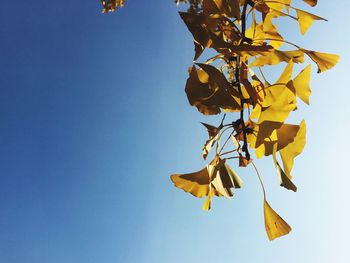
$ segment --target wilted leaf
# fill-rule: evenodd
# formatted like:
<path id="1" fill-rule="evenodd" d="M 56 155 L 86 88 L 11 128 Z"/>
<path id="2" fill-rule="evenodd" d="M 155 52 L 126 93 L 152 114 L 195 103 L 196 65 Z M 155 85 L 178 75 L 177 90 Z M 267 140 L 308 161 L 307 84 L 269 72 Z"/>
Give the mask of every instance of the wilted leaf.
<path id="1" fill-rule="evenodd" d="M 265 227 L 269 240 L 274 240 L 274 239 L 282 236 L 287 234 L 291 231 L 291 227 L 272 209 L 266 200 L 264 200 L 264 211 Z"/>

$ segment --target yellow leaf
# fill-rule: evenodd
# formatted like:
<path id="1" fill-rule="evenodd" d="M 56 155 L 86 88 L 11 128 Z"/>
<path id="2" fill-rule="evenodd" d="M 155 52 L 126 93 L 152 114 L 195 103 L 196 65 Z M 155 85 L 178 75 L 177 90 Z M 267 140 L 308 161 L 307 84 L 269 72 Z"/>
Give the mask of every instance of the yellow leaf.
<path id="1" fill-rule="evenodd" d="M 264 213 L 265 227 L 268 237 L 270 241 L 287 234 L 291 231 L 291 227 L 272 209 L 266 200 L 264 200 Z"/>
<path id="2" fill-rule="evenodd" d="M 185 174 L 177 174 L 171 175 L 171 179 L 176 187 L 180 188 L 196 197 L 200 197 L 209 196 L 210 191 L 209 186 L 210 182 L 210 178 L 209 173 L 207 167 L 206 167 L 201 170 L 193 173 Z M 213 190 L 211 194 L 218 196 L 222 195 L 214 189 L 211 190 Z"/>
<path id="3" fill-rule="evenodd" d="M 260 66 L 271 65 L 275 65 L 282 62 L 288 62 L 291 60 L 295 63 L 303 63 L 304 61 L 304 52 L 300 50 L 286 51 L 274 50 L 274 51 L 269 53 L 269 54 L 262 56 L 260 56 L 254 61 L 250 64 L 251 67 Z"/>
<path id="4" fill-rule="evenodd" d="M 273 147 L 273 155 L 272 153 L 274 163 L 276 168 L 277 174 L 279 178 L 280 184 L 280 186 L 284 187 L 289 190 L 291 190 L 295 192 L 297 191 L 297 188 L 294 184 L 288 177 L 282 169 L 277 160 L 276 152 L 277 148 L 277 143 L 275 143 L 275 144 Z"/>
<path id="5" fill-rule="evenodd" d="M 266 95 L 265 99 L 262 104 L 261 114 L 260 114 L 258 122 L 259 124 L 265 121 L 281 122 L 282 124 L 286 120 L 290 112 L 296 108 L 296 102 L 295 95 L 288 89 L 286 85 L 282 84 L 278 84 L 270 86 L 266 89 Z"/>
<path id="6" fill-rule="evenodd" d="M 290 80 L 292 76 L 294 63 L 292 60 L 290 60 L 283 72 L 277 81 L 277 83 L 280 83 L 287 84 Z"/>
<path id="7" fill-rule="evenodd" d="M 303 69 L 293 80 L 289 82 L 287 86 L 303 101 L 307 104 L 309 105 L 309 98 L 311 94 L 310 84 L 309 86 L 311 75 L 311 65 L 309 65 Z"/>
<path id="8" fill-rule="evenodd" d="M 266 16 L 263 23 L 263 30 L 265 34 L 265 38 L 268 38 L 275 39 L 270 41 L 270 45 L 277 49 L 283 45 L 283 37 L 278 33 L 278 29 L 276 25 L 273 25 L 272 20 L 274 16 L 274 13 L 270 12 L 266 15 Z"/>
<path id="9" fill-rule="evenodd" d="M 232 188 L 240 188 L 243 186 L 243 182 L 237 174 L 226 164 L 226 160 L 219 158 L 217 155 L 211 163 L 201 170 L 193 173 L 185 174 L 177 174 L 171 175 L 171 179 L 176 187 L 182 189 L 186 192 L 190 193 L 196 197 L 203 197 L 222 196 L 229 197 L 233 196 Z M 210 199 L 207 199 L 203 205 L 203 209 L 206 210 L 210 209 L 211 203 Z"/>
<path id="10" fill-rule="evenodd" d="M 299 25 L 300 29 L 300 32 L 304 35 L 316 19 L 317 20 L 322 20 L 327 21 L 327 20 L 323 18 L 307 12 L 299 9 L 296 9 L 298 20 Z"/>
<path id="11" fill-rule="evenodd" d="M 320 73 L 332 68 L 333 67 L 337 64 L 339 60 L 339 56 L 334 54 L 323 53 L 319 52 L 302 49 L 302 51 L 306 54 L 317 64 L 318 68 L 318 73 Z"/>
<path id="12" fill-rule="evenodd" d="M 205 160 L 207 156 L 213 145 L 214 145 L 218 138 L 218 133 L 220 130 L 219 128 L 205 123 L 202 123 L 207 129 L 209 135 L 209 139 L 207 140 L 202 149 L 202 156 L 204 160 Z"/>
<path id="13" fill-rule="evenodd" d="M 275 146 L 277 147 L 276 151 L 280 151 L 294 141 L 300 129 L 300 125 L 284 124 L 279 122 L 265 121 L 261 123 L 254 126 L 254 135 L 249 135 L 247 138 L 252 148 L 256 148 L 256 154 L 257 158 L 259 158 L 273 154 L 273 147 Z"/>
<path id="14" fill-rule="evenodd" d="M 288 12 L 289 11 L 289 7 L 291 2 L 291 0 L 277 0 L 273 1 L 270 1 L 272 2 L 266 1 L 266 3 L 269 7 L 274 9 L 278 11 L 282 11 L 284 6 Z"/>
<path id="15" fill-rule="evenodd" d="M 239 99 L 235 96 L 240 96 L 240 94 L 230 86 L 225 77 L 220 71 L 209 65 L 197 64 L 207 71 L 198 68 L 198 70 L 193 66 L 190 71 L 190 75 L 186 83 L 186 88 L 185 90 L 190 104 L 197 107 L 200 112 L 206 115 L 211 115 L 221 113 L 221 108 L 227 111 L 240 111 Z"/>
<path id="16" fill-rule="evenodd" d="M 292 178 L 291 173 L 292 167 L 293 169 L 294 161 L 295 157 L 299 155 L 302 152 L 306 142 L 306 126 L 305 121 L 301 121 L 300 128 L 294 139 L 292 143 L 289 144 L 285 147 L 279 151 L 283 164 L 284 170 L 286 174 L 290 180 Z"/>

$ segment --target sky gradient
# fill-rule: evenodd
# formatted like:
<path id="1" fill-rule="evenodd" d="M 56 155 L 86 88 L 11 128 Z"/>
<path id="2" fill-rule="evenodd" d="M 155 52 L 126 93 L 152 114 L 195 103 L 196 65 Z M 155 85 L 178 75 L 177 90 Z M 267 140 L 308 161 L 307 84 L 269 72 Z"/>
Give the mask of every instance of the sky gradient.
<path id="1" fill-rule="evenodd" d="M 95 263 L 261 262 L 308 263 L 349 262 L 350 182 L 348 167 L 350 96 L 347 77 L 350 66 L 349 37 L 348 33 L 350 2 L 342 0 L 321 1 L 311 12 L 327 18 L 329 22 L 316 21 L 305 37 L 298 37 L 298 25 L 292 21 L 281 24 L 289 38 L 306 48 L 341 55 L 341 60 L 335 68 L 318 76 L 313 65 L 311 107 L 302 106 L 292 119 L 296 122 L 304 118 L 307 123 L 307 143 L 303 154 L 297 158 L 293 172 L 298 191 L 294 194 L 279 187 L 271 159 L 257 162 L 267 187 L 269 204 L 294 228 L 291 234 L 269 243 L 264 229 L 261 190 L 252 168 L 236 169 L 245 183 L 245 187 L 237 191 L 232 200 L 214 199 L 212 210 L 208 213 L 201 210 L 203 200 L 195 198 L 172 185 L 169 174 L 195 171 L 206 165 L 201 159 L 201 147 L 207 136 L 199 121 L 211 122 L 217 119 L 204 117 L 188 104 L 184 88 L 188 68 L 192 63 L 193 45 L 191 36 L 177 14 L 177 9 L 172 0 L 139 1 L 129 0 L 124 8 L 113 14 L 102 15 L 99 1 L 3 1 L 0 11 L 0 90 L 0 263 Z M 309 8 L 300 2 L 300 7 Z"/>

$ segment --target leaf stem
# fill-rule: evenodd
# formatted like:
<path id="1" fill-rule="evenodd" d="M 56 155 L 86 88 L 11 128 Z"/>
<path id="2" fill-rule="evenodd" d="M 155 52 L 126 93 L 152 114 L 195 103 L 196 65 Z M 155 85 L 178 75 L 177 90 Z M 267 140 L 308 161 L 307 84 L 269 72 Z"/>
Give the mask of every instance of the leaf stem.
<path id="1" fill-rule="evenodd" d="M 251 162 L 254 168 L 259 180 L 263 191 L 264 198 L 266 201 L 266 193 L 264 185 L 262 181 L 262 179 L 258 170 L 256 166 L 253 161 Z"/>

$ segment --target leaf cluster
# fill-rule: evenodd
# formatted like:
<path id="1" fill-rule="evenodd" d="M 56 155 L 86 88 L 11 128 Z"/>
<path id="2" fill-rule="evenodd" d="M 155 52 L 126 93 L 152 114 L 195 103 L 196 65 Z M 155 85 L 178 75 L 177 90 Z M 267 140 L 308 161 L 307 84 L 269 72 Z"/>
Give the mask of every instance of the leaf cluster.
<path id="1" fill-rule="evenodd" d="M 195 52 L 193 66 L 190 68 L 185 90 L 190 104 L 204 115 L 224 114 L 220 126 L 215 126 L 203 123 L 208 132 L 209 137 L 202 149 L 203 158 L 206 159 L 211 149 L 216 148 L 213 160 L 204 168 L 198 172 L 187 174 L 175 174 L 170 177 L 176 186 L 197 197 L 206 197 L 203 208 L 208 211 L 211 207 L 211 198 L 215 196 L 228 198 L 233 196 L 233 189 L 243 187 L 243 181 L 228 164 L 228 160 L 237 160 L 239 167 L 254 165 L 250 151 L 254 151 L 256 158 L 271 156 L 280 186 L 296 192 L 298 187 L 292 182 L 292 171 L 294 160 L 303 150 L 306 140 L 306 125 L 304 120 L 298 124 L 290 124 L 286 122 L 290 114 L 298 109 L 298 99 L 308 105 L 311 92 L 310 81 L 312 70 L 311 65 L 307 65 L 294 76 L 295 64 L 303 64 L 306 56 L 315 63 L 319 74 L 331 68 L 338 62 L 339 56 L 306 49 L 285 39 L 279 31 L 275 21 L 281 17 L 289 18 L 297 23 L 301 34 L 305 34 L 315 20 L 327 20 L 323 18 L 295 7 L 291 4 L 292 0 L 257 0 L 253 1 L 227 0 L 203 0 L 190 3 L 188 12 L 180 12 L 180 16 L 193 37 Z M 262 184 L 264 195 L 264 213 L 266 230 L 270 240 L 289 233 L 291 228 L 268 204 L 263 184 Z M 285 63 L 284 68 L 276 82 L 268 81 L 265 68 Z M 201 58 L 205 49 L 209 49 L 216 55 L 200 63 L 196 62 Z M 225 122 L 226 113 L 234 117 L 236 112 L 236 118 Z M 317 1 L 305 0 L 306 5 L 315 6 Z"/>
<path id="2" fill-rule="evenodd" d="M 311 65 L 307 65 L 295 73 L 295 64 L 303 64 L 307 58 L 316 64 L 318 74 L 335 66 L 340 56 L 306 49 L 286 39 L 279 31 L 276 21 L 282 17 L 289 19 L 299 27 L 300 33 L 304 36 L 315 20 L 327 20 L 292 5 L 292 0 L 175 0 L 176 4 L 187 4 L 187 12 L 178 13 L 192 35 L 194 44 L 194 64 L 190 67 L 185 89 L 189 103 L 204 115 L 212 115 L 223 114 L 220 125 L 203 124 L 208 133 L 208 138 L 202 149 L 202 156 L 205 161 L 212 150 L 214 151 L 212 160 L 202 169 L 193 173 L 172 175 L 171 179 L 175 186 L 199 198 L 206 197 L 202 209 L 210 210 L 213 196 L 231 198 L 234 194 L 234 189 L 243 187 L 243 181 L 229 165 L 229 161 L 236 160 L 239 167 L 253 166 L 261 184 L 264 196 L 264 210 L 265 226 L 268 237 L 271 240 L 290 233 L 291 227 L 269 206 L 261 176 L 253 161 L 252 152 L 255 152 L 256 158 L 270 156 L 280 185 L 284 188 L 296 192 L 298 187 L 292 182 L 292 171 L 295 158 L 302 152 L 306 142 L 306 126 L 305 121 L 295 124 L 286 123 L 290 114 L 298 109 L 298 103 L 308 104 L 311 92 L 310 81 L 312 70 Z M 267 79 L 266 68 L 284 64 L 277 81 L 273 82 Z M 124 4 L 124 0 L 103 0 L 104 12 L 113 11 Z M 211 50 L 212 57 L 200 61 L 205 50 Z M 303 0 L 304 3 L 312 7 L 316 6 L 318 0 Z"/>

